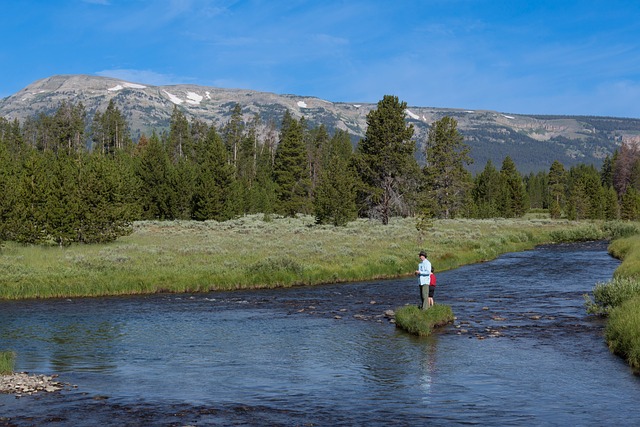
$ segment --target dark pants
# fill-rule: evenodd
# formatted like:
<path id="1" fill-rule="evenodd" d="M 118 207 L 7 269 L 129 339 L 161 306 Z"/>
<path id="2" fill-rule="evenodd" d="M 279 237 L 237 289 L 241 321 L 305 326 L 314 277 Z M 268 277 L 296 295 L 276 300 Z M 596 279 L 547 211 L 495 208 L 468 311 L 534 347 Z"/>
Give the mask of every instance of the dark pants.
<path id="1" fill-rule="evenodd" d="M 428 307 L 428 298 L 429 286 L 425 285 L 421 285 L 420 287 L 419 285 L 420 290 L 421 304 L 421 309 L 426 310 Z"/>

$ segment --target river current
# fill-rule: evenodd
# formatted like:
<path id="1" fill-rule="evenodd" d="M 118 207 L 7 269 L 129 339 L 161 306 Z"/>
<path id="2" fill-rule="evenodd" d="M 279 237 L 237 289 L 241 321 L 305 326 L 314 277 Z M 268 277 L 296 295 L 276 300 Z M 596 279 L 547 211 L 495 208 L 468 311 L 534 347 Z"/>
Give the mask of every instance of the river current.
<path id="1" fill-rule="evenodd" d="M 121 426 L 218 425 L 347 426 L 418 425 L 639 425 L 640 381 L 620 358 L 609 353 L 603 337 L 604 321 L 585 313 L 583 294 L 590 293 L 596 282 L 608 281 L 619 262 L 607 254 L 605 241 L 579 244 L 542 246 L 530 251 L 507 254 L 495 260 L 439 273 L 435 301 L 452 306 L 457 321 L 427 338 L 417 338 L 397 329 L 385 312 L 407 304 L 419 304 L 419 294 L 415 278 L 284 289 L 134 297 L 17 301 L 0 302 L 0 349 L 18 353 L 16 371 L 59 375 L 58 380 L 71 385 L 61 392 L 21 397 L 0 394 L 0 425 L 113 425 Z"/>

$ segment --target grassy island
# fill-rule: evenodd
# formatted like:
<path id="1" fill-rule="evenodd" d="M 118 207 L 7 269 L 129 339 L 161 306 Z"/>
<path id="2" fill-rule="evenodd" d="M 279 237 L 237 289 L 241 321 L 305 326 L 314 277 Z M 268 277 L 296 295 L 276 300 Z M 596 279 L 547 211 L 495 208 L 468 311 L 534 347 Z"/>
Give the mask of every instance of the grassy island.
<path id="1" fill-rule="evenodd" d="M 435 327 L 440 327 L 448 324 L 454 322 L 454 316 L 451 307 L 447 305 L 436 304 L 426 310 L 422 310 L 416 306 L 405 306 L 396 310 L 396 326 L 412 334 L 417 335 L 422 337 L 430 335 Z"/>

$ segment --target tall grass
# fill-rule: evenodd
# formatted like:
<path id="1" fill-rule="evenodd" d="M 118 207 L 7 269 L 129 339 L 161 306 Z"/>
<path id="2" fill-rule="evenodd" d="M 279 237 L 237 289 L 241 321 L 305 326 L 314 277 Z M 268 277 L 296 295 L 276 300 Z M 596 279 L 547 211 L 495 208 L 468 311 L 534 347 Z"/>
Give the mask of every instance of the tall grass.
<path id="1" fill-rule="evenodd" d="M 0 375 L 12 374 L 14 370 L 15 358 L 15 353 L 10 351 L 0 351 Z"/>
<path id="2" fill-rule="evenodd" d="M 447 305 L 436 304 L 426 310 L 422 310 L 415 306 L 405 306 L 396 310 L 395 318 L 397 327 L 406 331 L 412 334 L 417 335 L 422 337 L 430 335 L 435 327 L 443 326 L 454 321 L 454 316 L 451 307 Z"/>
<path id="3" fill-rule="evenodd" d="M 135 223 L 133 233 L 109 244 L 91 245 L 73 245 L 65 248 L 28 246 L 7 242 L 0 254 L 0 299 L 97 296 L 165 292 L 194 292 L 248 288 L 306 285 L 397 277 L 412 273 L 415 269 L 418 250 L 425 249 L 436 269 L 442 271 L 466 264 L 493 259 L 502 253 L 529 249 L 539 244 L 566 239 L 567 235 L 555 235 L 561 231 L 567 232 L 587 227 L 591 230 L 600 230 L 599 236 L 605 235 L 603 223 L 585 223 L 546 219 L 434 220 L 432 229 L 426 233 L 418 233 L 415 218 L 393 218 L 386 227 L 378 222 L 361 219 L 342 227 L 315 225 L 312 216 L 289 218 L 272 217 L 266 222 L 263 215 L 255 215 L 224 222 L 206 221 L 151 221 Z"/>
<path id="4" fill-rule="evenodd" d="M 605 331 L 605 336 L 610 350 L 624 358 L 627 362 L 636 372 L 640 372 L 640 295 L 627 300 L 620 305 L 611 310 Z"/>

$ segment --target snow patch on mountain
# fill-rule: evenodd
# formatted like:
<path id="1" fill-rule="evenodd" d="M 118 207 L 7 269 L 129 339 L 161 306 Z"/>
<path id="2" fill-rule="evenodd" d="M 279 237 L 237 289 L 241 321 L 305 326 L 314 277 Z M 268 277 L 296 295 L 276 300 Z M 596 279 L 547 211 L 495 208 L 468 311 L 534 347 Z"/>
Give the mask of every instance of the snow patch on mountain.
<path id="1" fill-rule="evenodd" d="M 188 92 L 187 95 L 187 101 L 185 102 L 195 105 L 199 105 L 202 100 L 203 100 L 203 96 L 193 92 Z"/>
<path id="2" fill-rule="evenodd" d="M 306 103 L 303 101 L 298 101 L 297 103 L 298 107 L 303 108 L 308 108 Z"/>
<path id="3" fill-rule="evenodd" d="M 121 90 L 125 88 L 142 89 L 146 89 L 146 86 L 138 84 L 125 82 L 121 82 L 121 83 L 115 86 L 106 90 L 111 91 L 117 91 Z"/>
<path id="4" fill-rule="evenodd" d="M 170 101 L 177 105 L 181 105 L 185 101 L 183 100 L 175 95 L 174 95 L 170 93 L 165 90 L 162 91 L 168 96 Z"/>
<path id="5" fill-rule="evenodd" d="M 420 118 L 420 116 L 419 116 L 407 109 L 405 109 L 406 114 L 410 117 L 416 120 L 419 120 Z"/>

